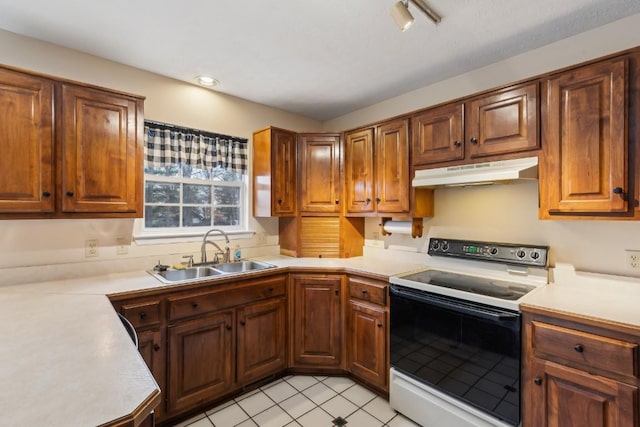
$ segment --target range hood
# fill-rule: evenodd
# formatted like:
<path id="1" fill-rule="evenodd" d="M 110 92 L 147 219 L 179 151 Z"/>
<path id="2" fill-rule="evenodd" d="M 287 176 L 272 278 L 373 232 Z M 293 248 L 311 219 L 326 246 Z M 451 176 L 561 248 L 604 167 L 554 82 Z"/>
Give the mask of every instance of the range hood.
<path id="1" fill-rule="evenodd" d="M 416 170 L 414 178 L 412 182 L 413 187 L 430 188 L 435 188 L 449 186 L 460 186 L 510 183 L 515 181 L 526 180 L 533 180 L 537 179 L 538 173 L 538 157 L 525 158 L 473 164 L 421 170 Z"/>

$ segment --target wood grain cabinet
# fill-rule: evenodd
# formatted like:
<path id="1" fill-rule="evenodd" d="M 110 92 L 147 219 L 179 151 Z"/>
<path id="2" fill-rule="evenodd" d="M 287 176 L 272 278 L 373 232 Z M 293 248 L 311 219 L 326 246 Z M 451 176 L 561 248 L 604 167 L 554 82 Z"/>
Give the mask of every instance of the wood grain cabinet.
<path id="1" fill-rule="evenodd" d="M 540 217 L 558 219 L 565 217 L 605 217 L 612 218 L 632 215 L 633 182 L 629 167 L 628 94 L 638 93 L 636 83 L 629 81 L 629 58 L 622 57 L 588 65 L 552 76 L 547 79 L 543 87 L 546 103 L 543 125 L 544 149 L 544 158 L 540 166 Z M 629 86 L 636 88 L 629 92 Z"/>
<path id="2" fill-rule="evenodd" d="M 540 145 L 538 112 L 539 108 L 538 82 L 534 82 L 498 90 L 476 97 L 440 106 L 417 113 L 411 118 L 413 131 L 413 144 L 412 163 L 417 167 L 446 162 L 481 159 L 517 153 L 539 149 Z"/>
<path id="3" fill-rule="evenodd" d="M 356 377 L 383 392 L 388 392 L 388 373 L 389 369 L 388 360 L 388 326 L 387 285 L 381 282 L 355 277 L 348 277 L 349 303 L 347 314 L 348 321 L 347 350 L 347 369 Z"/>
<path id="4" fill-rule="evenodd" d="M 253 216 L 258 217 L 265 217 L 294 216 L 297 212 L 297 163 L 296 134 L 291 131 L 270 127 L 253 133 Z"/>
<path id="5" fill-rule="evenodd" d="M 299 197 L 300 201 L 300 212 L 304 214 L 327 214 L 338 215 L 341 210 L 341 134 L 322 133 L 324 134 L 298 134 L 298 140 L 300 175 Z"/>
<path id="6" fill-rule="evenodd" d="M 352 131 L 345 134 L 345 216 L 391 215 L 425 217 L 433 214 L 417 207 L 432 206 L 433 192 L 426 190 L 417 190 L 412 187 L 410 181 L 409 138 L 409 119 L 398 119 L 369 128 Z M 422 200 L 415 201 L 416 197 Z"/>
<path id="7" fill-rule="evenodd" d="M 523 427 L 541 427 L 552 426 L 575 427 L 633 427 L 639 425 L 639 370 L 638 349 L 640 341 L 640 331 L 627 331 L 622 329 L 613 329 L 605 324 L 600 325 L 592 321 L 581 323 L 580 319 L 572 319 L 563 314 L 560 318 L 536 313 L 525 313 L 523 319 L 524 330 L 523 341 Z"/>
<path id="8" fill-rule="evenodd" d="M 54 80 L 0 67 L 0 104 L 4 125 L 0 131 L 3 154 L 0 164 L 0 218 L 110 217 L 138 217 L 142 215 L 143 143 L 143 98 L 98 88 Z"/>
<path id="9" fill-rule="evenodd" d="M 320 371 L 344 369 L 344 356 L 342 338 L 343 319 L 342 314 L 342 291 L 343 275 L 328 275 L 294 274 L 292 278 L 292 332 L 290 336 L 292 350 L 291 355 L 291 366 L 298 368 L 312 367 Z"/>

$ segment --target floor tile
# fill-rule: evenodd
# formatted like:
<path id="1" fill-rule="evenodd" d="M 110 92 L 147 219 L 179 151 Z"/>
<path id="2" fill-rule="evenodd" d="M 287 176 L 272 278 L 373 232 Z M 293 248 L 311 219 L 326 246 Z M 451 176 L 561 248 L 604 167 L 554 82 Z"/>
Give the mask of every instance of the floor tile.
<path id="1" fill-rule="evenodd" d="M 262 390 L 258 389 L 256 389 L 242 395 L 235 398 L 236 403 L 237 402 L 245 399 L 260 392 Z"/>
<path id="2" fill-rule="evenodd" d="M 339 393 L 340 393 L 353 386 L 355 382 L 348 378 L 342 377 L 329 377 L 322 382 L 328 386 L 332 389 Z"/>
<path id="3" fill-rule="evenodd" d="M 257 423 L 259 427 L 282 427 L 288 424 L 293 421 L 293 418 L 288 415 L 283 409 L 278 406 L 274 406 L 259 414 L 253 417 L 253 421 Z"/>
<path id="4" fill-rule="evenodd" d="M 328 414 L 320 408 L 317 408 L 312 411 L 297 419 L 297 421 L 301 426 L 306 427 L 328 427 L 332 426 L 332 422 L 333 418 Z M 365 424 L 364 423 L 362 426 L 371 427 Z M 353 426 L 358 426 L 354 422 Z"/>
<path id="5" fill-rule="evenodd" d="M 323 381 L 328 378 L 330 377 L 324 376 L 313 376 L 319 381 Z"/>
<path id="6" fill-rule="evenodd" d="M 262 392 L 260 392 L 238 402 L 238 405 L 252 417 L 261 412 L 275 405 L 275 403 L 266 395 Z"/>
<path id="7" fill-rule="evenodd" d="M 353 414 L 346 418 L 348 427 L 354 426 L 378 427 L 382 427 L 384 424 L 363 410 L 358 410 Z"/>
<path id="8" fill-rule="evenodd" d="M 234 427 L 258 427 L 258 423 L 257 425 L 253 420 L 249 419 L 236 426 Z"/>
<path id="9" fill-rule="evenodd" d="M 409 419 L 400 414 L 399 414 L 386 424 L 390 427 L 420 427 L 420 426 Z"/>
<path id="10" fill-rule="evenodd" d="M 191 425 L 202 419 L 206 418 L 206 416 L 203 412 L 189 419 L 178 424 L 176 424 L 172 427 L 186 427 Z"/>
<path id="11" fill-rule="evenodd" d="M 341 395 L 349 400 L 358 406 L 363 406 L 376 397 L 374 393 L 363 387 L 357 384 L 344 391 Z"/>
<path id="12" fill-rule="evenodd" d="M 377 419 L 384 423 L 386 423 L 390 420 L 396 415 L 396 411 L 391 408 L 388 401 L 378 396 L 364 406 L 362 408 Z"/>
<path id="13" fill-rule="evenodd" d="M 209 415 L 219 411 L 225 408 L 236 404 L 236 401 L 232 399 L 217 406 L 210 410 L 206 411 L 206 414 Z"/>
<path id="14" fill-rule="evenodd" d="M 340 416 L 344 418 L 348 418 L 346 417 L 359 409 L 358 407 L 343 397 L 338 395 L 324 403 L 320 406 L 334 418 Z"/>
<path id="15" fill-rule="evenodd" d="M 298 393 L 298 390 L 297 390 L 287 382 L 283 381 L 269 387 L 264 387 L 263 390 L 264 393 L 277 403 L 279 403 Z"/>
<path id="16" fill-rule="evenodd" d="M 286 381 L 298 390 L 302 391 L 312 386 L 318 382 L 318 380 L 312 376 L 294 376 L 286 380 Z"/>
<path id="17" fill-rule="evenodd" d="M 297 418 L 315 408 L 316 406 L 312 401 L 305 396 L 301 394 L 296 394 L 290 398 L 283 401 L 278 404 L 289 413 L 293 418 Z"/>
<path id="18" fill-rule="evenodd" d="M 188 427 L 212 427 L 213 425 L 210 420 L 206 417 L 203 418 L 191 424 L 188 424 Z"/>
<path id="19" fill-rule="evenodd" d="M 310 387 L 301 392 L 318 405 L 319 405 L 327 401 L 338 394 L 323 383 L 318 383 Z"/>
<path id="20" fill-rule="evenodd" d="M 249 419 L 249 415 L 237 404 L 233 404 L 216 412 L 209 411 L 208 414 L 209 418 L 213 423 L 215 427 L 234 426 L 248 419 Z"/>

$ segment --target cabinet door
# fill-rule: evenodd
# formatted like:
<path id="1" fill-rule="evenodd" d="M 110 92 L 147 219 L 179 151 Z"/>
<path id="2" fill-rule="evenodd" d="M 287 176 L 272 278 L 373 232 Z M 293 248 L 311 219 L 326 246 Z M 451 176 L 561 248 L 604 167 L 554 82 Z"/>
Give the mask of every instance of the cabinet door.
<path id="1" fill-rule="evenodd" d="M 386 123 L 378 127 L 375 144 L 376 198 L 375 198 L 378 213 L 406 213 L 410 211 L 409 189 L 410 191 L 409 174 L 408 119 Z"/>
<path id="2" fill-rule="evenodd" d="M 342 326 L 341 311 L 341 276 L 331 276 L 325 277 L 298 275 L 294 277 L 293 326 L 293 361 L 295 366 L 307 366 L 333 368 L 342 367 L 342 354 L 341 331 Z"/>
<path id="3" fill-rule="evenodd" d="M 413 136 L 412 141 L 413 150 L 412 157 L 414 166 L 423 165 L 454 160 L 464 159 L 463 129 L 464 123 L 464 103 L 453 103 L 430 109 L 412 117 Z"/>
<path id="4" fill-rule="evenodd" d="M 307 135 L 300 135 L 301 179 L 301 186 L 300 190 L 301 200 L 300 211 L 310 213 L 339 213 L 340 209 L 340 136 L 332 134 L 311 134 Z"/>
<path id="5" fill-rule="evenodd" d="M 362 379 L 383 389 L 387 386 L 387 347 L 386 343 L 387 329 L 386 312 L 384 308 L 351 300 L 349 312 L 349 327 L 350 331 L 349 344 L 348 368 L 350 372 Z"/>
<path id="6" fill-rule="evenodd" d="M 53 130 L 53 83 L 48 80 L 8 70 L 0 69 L 0 148 L 2 152 L 0 159 L 0 212 L 17 212 L 24 213 L 53 212 L 55 191 L 54 187 Z"/>
<path id="7" fill-rule="evenodd" d="M 374 196 L 374 130 L 371 128 L 361 130 L 345 134 L 345 189 L 346 209 L 348 213 L 370 213 L 375 211 Z"/>
<path id="8" fill-rule="evenodd" d="M 532 378 L 525 378 L 523 392 L 524 409 L 523 426 L 556 427 L 634 427 L 638 425 L 638 387 L 629 385 L 610 379 L 538 359 L 533 362 Z"/>
<path id="9" fill-rule="evenodd" d="M 237 343 L 237 379 L 239 383 L 246 384 L 282 370 L 286 367 L 285 350 L 285 339 L 286 299 L 277 299 L 250 305 L 238 310 Z"/>
<path id="10" fill-rule="evenodd" d="M 167 387 L 168 395 L 167 410 L 172 415 L 211 400 L 223 394 L 231 388 L 233 383 L 233 361 L 235 357 L 232 344 L 233 326 L 233 311 L 225 311 L 191 321 L 179 323 L 168 328 L 168 382 Z"/>
<path id="11" fill-rule="evenodd" d="M 272 203 L 274 216 L 280 216 L 295 215 L 297 199 L 296 196 L 297 190 L 296 181 L 296 137 L 295 133 L 274 129 L 272 134 L 273 152 L 273 182 Z"/>
<path id="12" fill-rule="evenodd" d="M 162 341 L 161 333 L 159 329 L 152 329 L 154 330 L 137 331 L 139 345 L 138 349 L 141 354 L 143 359 L 149 368 L 160 388 L 163 394 L 160 405 L 155 409 L 155 420 L 160 421 L 164 416 L 165 412 L 164 408 L 165 378 L 165 350 Z"/>
<path id="13" fill-rule="evenodd" d="M 627 162 L 626 103 L 626 59 L 617 59 L 587 66 L 561 74 L 548 80 L 546 87 L 546 112 L 543 124 L 544 149 L 545 155 L 541 167 L 540 181 L 542 217 L 565 214 L 583 214 L 627 212 L 629 208 L 626 195 L 629 190 Z"/>
<path id="14" fill-rule="evenodd" d="M 468 103 L 468 120 L 466 128 L 468 141 L 469 158 L 472 158 L 531 150 L 539 148 L 538 123 L 538 83 L 534 83 L 474 99 Z"/>
<path id="15" fill-rule="evenodd" d="M 141 207 L 142 203 L 142 103 L 133 98 L 92 89 L 64 84 L 62 88 L 62 113 L 61 141 L 62 148 L 61 195 L 63 212 L 132 213 L 142 215 Z"/>

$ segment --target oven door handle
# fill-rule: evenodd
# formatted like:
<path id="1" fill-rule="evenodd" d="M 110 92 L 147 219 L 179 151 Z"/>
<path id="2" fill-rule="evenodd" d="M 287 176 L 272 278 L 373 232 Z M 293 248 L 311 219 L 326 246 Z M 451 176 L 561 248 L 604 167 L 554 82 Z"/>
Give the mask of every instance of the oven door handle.
<path id="1" fill-rule="evenodd" d="M 441 297 L 420 291 L 408 291 L 392 285 L 390 288 L 390 293 L 409 299 L 456 311 L 494 321 L 503 321 L 517 319 L 519 314 L 488 308 L 478 306 L 465 302 L 458 302 L 451 299 Z"/>

